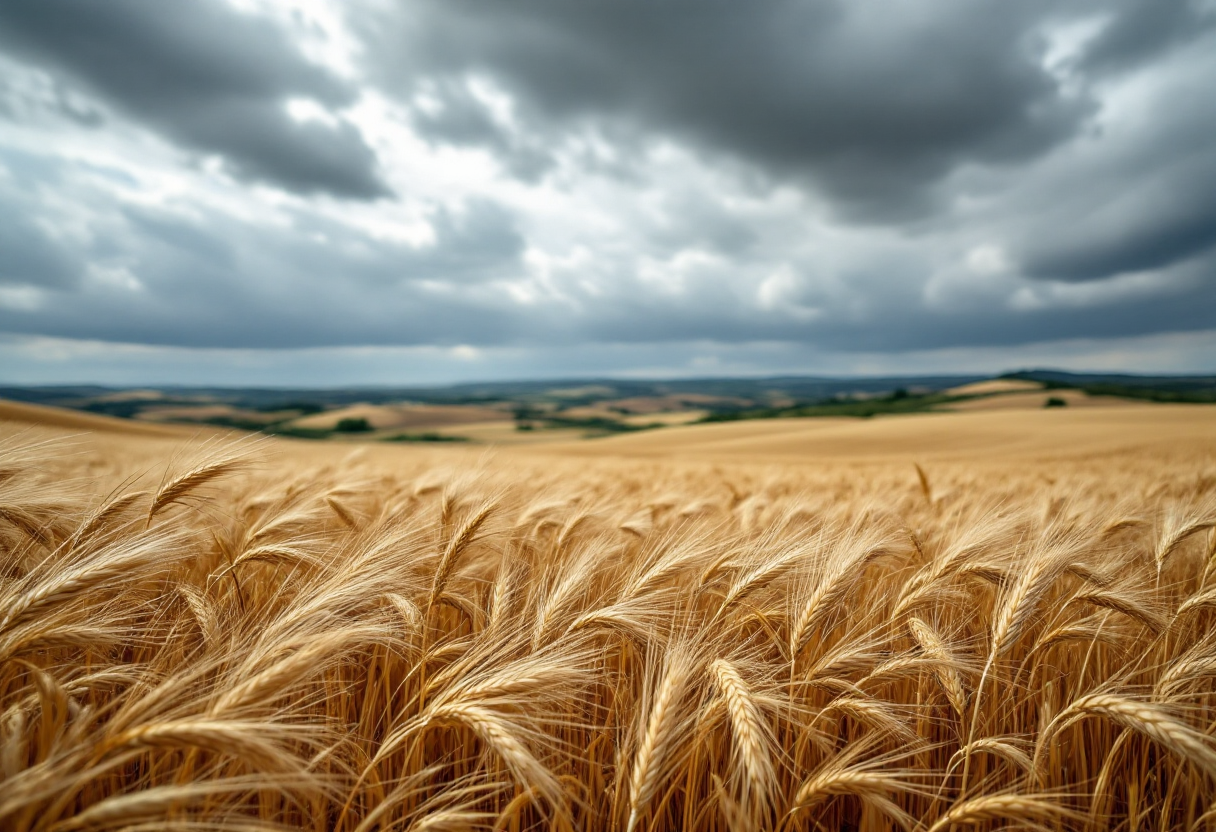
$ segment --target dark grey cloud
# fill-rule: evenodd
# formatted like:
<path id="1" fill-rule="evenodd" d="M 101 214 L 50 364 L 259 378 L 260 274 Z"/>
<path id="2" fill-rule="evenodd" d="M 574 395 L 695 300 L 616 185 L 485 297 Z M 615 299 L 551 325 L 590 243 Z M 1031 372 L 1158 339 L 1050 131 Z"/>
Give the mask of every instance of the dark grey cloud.
<path id="1" fill-rule="evenodd" d="M 266 20 L 243 14 L 220 2 L 185 0 L 163 3 L 140 0 L 13 0 L 0 4 L 0 45 L 35 65 L 44 67 L 191 150 L 221 156 L 235 176 L 270 183 L 299 193 L 328 193 L 345 198 L 372 199 L 390 194 L 379 174 L 376 156 L 357 129 L 346 122 L 294 121 L 284 107 L 289 97 L 307 98 L 331 109 L 351 103 L 357 91 L 326 70 L 306 60 L 281 31 Z"/>
<path id="2" fill-rule="evenodd" d="M 29 285 L 41 291 L 37 301 L 5 305 L 0 294 L 0 332 L 169 346 L 275 348 L 368 344 L 459 344 L 470 338 L 498 343 L 527 335 L 529 323 L 521 316 L 501 313 L 509 298 L 487 284 L 519 276 L 524 242 L 510 213 L 489 199 L 475 199 L 432 208 L 433 241 L 419 246 L 378 238 L 351 225 L 300 210 L 273 224 L 252 223 L 200 205 L 132 206 L 91 216 L 85 236 L 73 245 L 55 245 L 29 221 L 0 228 L 0 290 L 7 284 Z M 19 218 L 40 209 L 39 196 L 0 186 L 0 209 Z M 47 174 L 86 197 L 94 195 L 66 170 Z"/>
<path id="3" fill-rule="evenodd" d="M 1124 194 L 1123 199 L 1099 206 L 1085 216 L 1077 217 L 1065 233 L 1059 233 L 1046 245 L 1031 245 L 1022 265 L 1029 274 L 1038 277 L 1069 282 L 1107 279 L 1122 274 L 1166 267 L 1216 248 L 1216 156 L 1215 152 L 1205 165 L 1178 170 L 1147 187 Z"/>
<path id="4" fill-rule="evenodd" d="M 470 146 L 505 147 L 509 142 L 505 128 L 497 122 L 489 106 L 474 95 L 467 85 L 450 81 L 434 86 L 426 92 L 435 103 L 434 107 L 415 106 L 411 112 L 412 123 L 419 135 L 443 144 Z"/>
<path id="5" fill-rule="evenodd" d="M 748 257 L 761 238 L 756 225 L 768 221 L 768 217 L 759 217 L 732 210 L 717 199 L 715 194 L 703 188 L 675 186 L 663 194 L 654 210 L 639 220 L 651 253 L 659 254 L 697 248 L 734 258 Z"/>
<path id="6" fill-rule="evenodd" d="M 1124 103 L 1126 127 L 1118 133 L 1099 135 L 1075 147 L 1064 164 L 1042 172 L 1029 185 L 1030 199 L 1005 205 L 1004 223 L 1015 243 L 1015 258 L 1028 277 L 1068 282 L 1099 281 L 1130 273 L 1163 269 L 1197 258 L 1216 247 L 1216 109 L 1204 105 L 1210 95 L 1210 78 L 1216 77 L 1216 39 L 1214 31 L 1204 41 L 1177 52 L 1169 76 L 1143 78 L 1134 104 Z"/>
<path id="7" fill-rule="evenodd" d="M 77 259 L 48 236 L 46 232 L 16 210 L 10 201 L 0 199 L 0 211 L 6 218 L 0 225 L 0 285 L 20 285 L 37 287 L 69 288 L 78 282 L 82 267 Z"/>
<path id="8" fill-rule="evenodd" d="M 855 219 L 879 220 L 922 212 L 942 196 L 934 188 L 955 166 L 969 163 L 1008 164 L 1035 157 L 1071 137 L 1091 111 L 1090 101 L 1067 93 L 1042 64 L 1042 3 L 974 4 L 942 0 L 909 4 L 791 0 L 740 3 L 717 0 L 621 0 L 581 3 L 545 0 L 500 4 L 447 0 L 417 0 L 400 8 L 395 26 L 378 21 L 366 33 L 378 43 L 385 82 L 410 95 L 420 79 L 488 76 L 517 98 L 527 119 L 557 127 L 610 122 L 633 124 L 640 137 L 673 136 L 713 151 L 737 155 L 778 177 L 801 176 L 827 192 L 840 212 Z M 463 118 L 464 130 L 487 128 Z"/>
<path id="9" fill-rule="evenodd" d="M 62 186 L 61 165 L 33 155 L 0 152 L 0 170 L 5 170 L 6 178 L 0 180 L 0 264 L 0 286 L 18 286 L 67 290 L 78 286 L 86 268 L 87 253 L 81 250 L 80 241 L 72 241 L 55 235 L 55 220 L 43 212 L 35 195 L 40 186 Z"/>
<path id="10" fill-rule="evenodd" d="M 466 83 L 452 79 L 443 79 L 423 85 L 430 106 L 413 105 L 409 112 L 411 124 L 418 135 L 435 144 L 482 149 L 487 151 L 509 172 L 518 179 L 536 182 L 552 169 L 556 161 L 551 153 L 533 136 L 521 135 L 499 121 L 488 104 L 476 96 Z"/>
<path id="11" fill-rule="evenodd" d="M 1216 26 L 1216 8 L 1199 0 L 1131 0 L 1124 4 L 1095 38 L 1080 61 L 1080 69 L 1088 72 L 1107 73 L 1123 71 L 1141 65 L 1180 44 L 1196 40 Z"/>

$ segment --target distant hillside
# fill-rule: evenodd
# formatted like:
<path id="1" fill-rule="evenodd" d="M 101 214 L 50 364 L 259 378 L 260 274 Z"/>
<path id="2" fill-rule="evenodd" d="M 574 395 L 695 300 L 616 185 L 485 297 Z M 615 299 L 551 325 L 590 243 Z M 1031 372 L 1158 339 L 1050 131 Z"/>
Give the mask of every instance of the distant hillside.
<path id="1" fill-rule="evenodd" d="M 1185 403 L 1216 403 L 1216 375 L 1144 375 L 1101 373 L 1073 373 L 1055 370 L 1038 369 L 1005 374 L 1003 378 L 1036 381 L 1049 388 L 1070 388 L 1079 389 L 1091 395 L 1117 396 L 1162 402 Z"/>
<path id="2" fill-rule="evenodd" d="M 505 441 L 509 438 L 536 441 L 559 430 L 591 437 L 688 423 L 819 416 L 858 417 L 957 409 L 1062 406 L 1096 406 L 1132 400 L 1183 403 L 1216 403 L 1216 376 L 1145 376 L 1125 374 L 1084 374 L 1037 368 L 995 378 L 978 375 L 938 375 L 859 377 L 779 376 L 763 378 L 698 378 L 663 380 L 576 379 L 468 383 L 436 387 L 357 387 L 342 389 L 197 387 L 169 386 L 125 389 L 97 386 L 0 387 L 0 399 L 145 422 L 205 425 L 315 439 L 356 434 L 366 439 L 419 440 L 423 439 Z"/>
<path id="3" fill-rule="evenodd" d="M 226 404 L 245 409 L 288 409 L 305 403 L 330 408 L 360 403 L 381 404 L 405 401 L 440 404 L 480 404 L 505 401 L 533 402 L 558 401 L 571 405 L 625 398 L 669 396 L 673 394 L 745 399 L 760 405 L 774 399 L 814 401 L 842 396 L 886 393 L 899 389 L 931 392 L 988 378 L 980 375 L 842 378 L 787 376 L 764 378 L 705 378 L 651 381 L 602 379 L 484 382 L 431 387 L 357 387 L 336 389 L 189 387 L 156 386 L 137 389 L 94 386 L 0 386 L 0 398 L 24 402 L 55 405 L 120 416 L 132 416 L 147 406 L 154 392 L 157 404 L 190 406 L 206 402 Z"/>

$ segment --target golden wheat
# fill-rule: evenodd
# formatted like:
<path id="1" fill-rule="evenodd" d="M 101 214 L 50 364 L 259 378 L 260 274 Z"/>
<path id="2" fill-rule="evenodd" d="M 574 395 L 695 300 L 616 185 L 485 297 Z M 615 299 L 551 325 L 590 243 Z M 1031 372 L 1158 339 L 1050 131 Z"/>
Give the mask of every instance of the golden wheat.
<path id="1" fill-rule="evenodd" d="M 757 466 L 513 455 L 499 460 L 456 450 L 320 451 L 289 443 L 215 444 L 180 452 L 156 443 L 57 445 L 32 434 L 0 441 L 0 828 L 17 832 L 108 829 L 505 830 L 918 830 L 1027 828 L 1192 830 L 1216 825 L 1216 588 L 1212 583 L 1216 488 L 1212 459 L 1125 457 L 1027 464 Z"/>

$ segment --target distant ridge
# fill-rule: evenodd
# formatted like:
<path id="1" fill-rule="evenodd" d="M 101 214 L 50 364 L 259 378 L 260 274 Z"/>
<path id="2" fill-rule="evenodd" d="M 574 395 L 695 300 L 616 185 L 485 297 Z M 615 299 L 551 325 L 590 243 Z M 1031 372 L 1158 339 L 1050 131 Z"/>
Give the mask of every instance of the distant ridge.
<path id="1" fill-rule="evenodd" d="M 540 396 L 555 390 L 602 389 L 595 397 L 602 397 L 605 390 L 618 397 L 697 393 L 721 396 L 753 397 L 776 394 L 809 400 L 856 394 L 882 393 L 900 389 L 935 391 L 988 379 L 990 375 L 964 374 L 853 377 L 782 375 L 767 377 L 694 377 L 677 379 L 641 380 L 592 377 L 559 379 L 473 382 L 430 386 L 354 386 L 347 388 L 287 388 L 143 385 L 134 388 L 87 385 L 20 385 L 0 386 L 0 398 L 75 408 L 85 401 L 133 390 L 162 392 L 167 400 L 187 402 L 193 397 L 248 407 L 271 407 L 289 404 L 303 398 L 327 405 L 344 405 L 358 402 L 379 403 L 407 400 L 429 403 L 474 403 L 481 400 Z M 113 402 L 114 407 L 99 411 L 123 416 L 121 402 Z M 568 398 L 579 399 L 577 392 Z"/>
<path id="2" fill-rule="evenodd" d="M 605 428 L 617 415 L 650 410 L 699 408 L 728 418 L 752 412 L 787 411 L 822 405 L 839 405 L 885 397 L 908 402 L 993 379 L 1030 381 L 1049 389 L 1073 388 L 1089 395 L 1172 403 L 1216 403 L 1216 375 L 1143 375 L 1127 373 L 1073 372 L 1044 368 L 1018 370 L 997 376 L 976 374 L 903 375 L 840 377 L 789 374 L 764 377 L 698 377 L 650 380 L 594 377 L 538 380 L 489 381 L 430 386 L 356 386 L 348 388 L 169 386 L 114 387 L 95 385 L 0 386 L 0 399 L 123 419 L 146 419 L 150 413 L 208 407 L 214 415 L 197 419 L 211 424 L 257 430 L 276 419 L 261 415 L 296 410 L 296 417 L 360 405 L 390 405 L 491 406 L 522 423 L 560 417 L 569 426 Z"/>
<path id="3" fill-rule="evenodd" d="M 153 437 L 188 437 L 203 430 L 212 432 L 217 429 L 208 427 L 158 424 L 147 423 L 84 412 L 53 406 L 11 401 L 0 398 L 0 421 L 75 431 L 96 431 Z"/>
<path id="4" fill-rule="evenodd" d="M 1105 395 L 1172 403 L 1216 403 L 1216 375 L 1143 375 L 1112 373 L 1080 373 L 1043 369 L 1035 369 L 1006 374 L 1001 378 L 1036 381 L 1049 388 L 1076 388 L 1092 395 Z"/>
<path id="5" fill-rule="evenodd" d="M 1129 386 L 1200 390 L 1205 389 L 1216 389 L 1216 375 L 1195 375 L 1191 374 L 1169 375 L 1151 375 L 1120 373 L 1084 373 L 1047 369 L 1030 369 L 1002 374 L 1001 378 L 1022 379 L 1050 383 L 1067 384 L 1071 386 L 1081 386 L 1093 384 L 1120 384 Z"/>

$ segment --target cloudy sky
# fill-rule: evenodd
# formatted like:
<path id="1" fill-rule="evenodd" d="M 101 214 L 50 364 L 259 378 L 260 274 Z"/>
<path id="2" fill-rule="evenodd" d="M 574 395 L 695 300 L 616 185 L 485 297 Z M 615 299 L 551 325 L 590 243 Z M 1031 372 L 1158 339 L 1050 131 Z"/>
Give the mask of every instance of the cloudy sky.
<path id="1" fill-rule="evenodd" d="M 1030 366 L 1187 372 L 1216 370 L 1216 0 L 345 0 L 5 0 L 0 5 L 0 383 L 402 384 L 523 377 L 979 372 Z"/>

